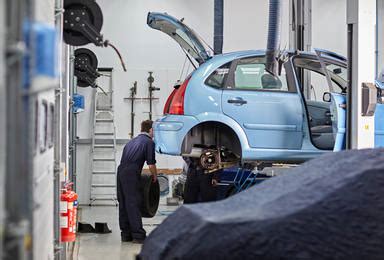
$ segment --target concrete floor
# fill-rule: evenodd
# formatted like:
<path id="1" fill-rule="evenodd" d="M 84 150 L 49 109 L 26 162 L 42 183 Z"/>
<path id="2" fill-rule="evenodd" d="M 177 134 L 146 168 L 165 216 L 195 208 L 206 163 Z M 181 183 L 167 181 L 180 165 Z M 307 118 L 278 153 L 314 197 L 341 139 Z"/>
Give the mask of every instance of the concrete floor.
<path id="1" fill-rule="evenodd" d="M 79 234 L 75 246 L 74 255 L 73 260 L 91 260 L 106 259 L 110 260 L 121 259 L 135 259 L 135 255 L 139 253 L 141 248 L 141 245 L 129 243 L 129 242 L 122 243 L 120 239 L 120 232 L 118 222 L 118 207 L 110 206 L 96 206 L 90 207 L 86 206 L 82 206 L 79 218 L 84 222 L 94 225 L 94 222 L 107 222 L 109 227 L 113 232 L 109 234 Z M 166 199 L 162 197 L 157 215 L 153 218 L 147 219 L 143 219 L 143 224 L 144 228 L 147 232 L 147 235 L 169 215 L 177 209 L 177 206 L 166 206 Z"/>

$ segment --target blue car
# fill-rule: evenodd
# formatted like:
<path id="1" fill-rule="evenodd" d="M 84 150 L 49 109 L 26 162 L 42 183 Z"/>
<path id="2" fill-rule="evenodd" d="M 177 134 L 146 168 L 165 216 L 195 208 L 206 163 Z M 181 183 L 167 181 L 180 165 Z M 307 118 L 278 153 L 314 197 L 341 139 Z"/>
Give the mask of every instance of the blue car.
<path id="1" fill-rule="evenodd" d="M 279 58 L 279 76 L 275 76 L 265 71 L 265 51 L 259 50 L 242 51 L 217 55 L 211 55 L 197 35 L 180 20 L 163 13 L 148 13 L 147 23 L 150 27 L 167 34 L 179 44 L 196 68 L 180 85 L 175 86 L 165 105 L 164 116 L 154 123 L 156 150 L 162 154 L 200 158 L 201 165 L 207 170 L 215 170 L 250 162 L 299 163 L 327 152 L 339 151 L 345 148 L 346 111 L 347 59 L 330 51 L 318 50 L 314 53 L 304 52 L 282 52 Z"/>

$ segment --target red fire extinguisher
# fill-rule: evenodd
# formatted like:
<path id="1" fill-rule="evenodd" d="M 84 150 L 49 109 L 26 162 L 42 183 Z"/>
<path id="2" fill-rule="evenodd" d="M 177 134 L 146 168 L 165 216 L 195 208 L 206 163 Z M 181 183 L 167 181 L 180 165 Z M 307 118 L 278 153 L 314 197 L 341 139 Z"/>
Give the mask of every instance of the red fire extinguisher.
<path id="1" fill-rule="evenodd" d="M 66 183 L 62 192 L 60 202 L 60 216 L 61 238 L 61 242 L 74 242 L 76 238 L 76 223 L 77 205 L 77 201 L 78 195 L 73 191 L 72 191 L 71 187 L 74 183 Z"/>

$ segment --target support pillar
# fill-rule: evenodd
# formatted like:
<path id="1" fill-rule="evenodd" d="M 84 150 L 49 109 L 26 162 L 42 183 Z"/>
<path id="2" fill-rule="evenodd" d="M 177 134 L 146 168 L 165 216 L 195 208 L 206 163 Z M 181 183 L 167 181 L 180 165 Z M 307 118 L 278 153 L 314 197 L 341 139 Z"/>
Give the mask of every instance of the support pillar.
<path id="1" fill-rule="evenodd" d="M 347 0 L 347 7 L 348 41 L 349 77 L 349 85 L 347 107 L 348 114 L 347 123 L 347 148 L 354 149 L 361 149 L 374 147 L 374 116 L 362 116 L 362 83 L 373 83 L 376 77 L 375 70 L 376 25 L 376 0 Z"/>
<path id="2" fill-rule="evenodd" d="M 290 22 L 289 45 L 289 49 L 293 50 L 306 51 L 311 51 L 312 45 L 312 0 L 290 0 Z M 303 87 L 303 92 L 306 98 L 310 99 L 311 91 L 310 77 L 310 73 L 306 73 L 300 70 L 298 75 Z"/>

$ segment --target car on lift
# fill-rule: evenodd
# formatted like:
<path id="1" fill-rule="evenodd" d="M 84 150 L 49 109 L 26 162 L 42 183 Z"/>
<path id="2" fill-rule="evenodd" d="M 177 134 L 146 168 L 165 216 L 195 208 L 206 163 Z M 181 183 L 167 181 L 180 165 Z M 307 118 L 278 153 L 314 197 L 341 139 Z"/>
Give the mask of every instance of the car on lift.
<path id="1" fill-rule="evenodd" d="M 156 151 L 163 154 L 200 158 L 201 165 L 209 171 L 249 162 L 299 163 L 327 152 L 343 150 L 345 146 L 347 71 L 347 59 L 331 51 L 317 50 L 313 53 L 283 51 L 279 57 L 279 76 L 274 76 L 265 70 L 265 51 L 259 50 L 242 51 L 211 56 L 203 42 L 184 22 L 164 13 L 148 13 L 147 23 L 151 28 L 161 31 L 174 39 L 182 48 L 191 62 L 198 64 L 195 69 L 184 81 L 181 85 L 176 85 L 164 106 L 164 115 L 154 123 Z"/>

